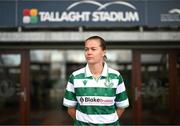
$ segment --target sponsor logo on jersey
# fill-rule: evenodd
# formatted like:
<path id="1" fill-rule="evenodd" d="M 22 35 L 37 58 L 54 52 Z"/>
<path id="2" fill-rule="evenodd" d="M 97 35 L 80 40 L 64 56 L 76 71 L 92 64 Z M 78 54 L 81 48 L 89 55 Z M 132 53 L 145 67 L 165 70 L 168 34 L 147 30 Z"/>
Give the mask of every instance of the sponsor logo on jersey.
<path id="1" fill-rule="evenodd" d="M 80 100 L 81 103 L 111 103 L 114 101 L 111 99 L 104 99 L 93 97 L 83 97 L 85 98 L 81 97 Z"/>

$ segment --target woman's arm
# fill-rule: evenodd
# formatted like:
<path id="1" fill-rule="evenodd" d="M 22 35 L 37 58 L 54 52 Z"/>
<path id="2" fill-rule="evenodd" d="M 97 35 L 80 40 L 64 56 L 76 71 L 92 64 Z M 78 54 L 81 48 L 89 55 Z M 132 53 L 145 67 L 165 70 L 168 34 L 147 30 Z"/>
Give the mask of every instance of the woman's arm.
<path id="1" fill-rule="evenodd" d="M 68 107 L 68 113 L 74 120 L 76 117 L 76 108 L 74 107 Z"/>
<path id="2" fill-rule="evenodd" d="M 123 112 L 126 110 L 122 108 L 118 108 L 116 109 L 119 119 L 123 113 Z"/>

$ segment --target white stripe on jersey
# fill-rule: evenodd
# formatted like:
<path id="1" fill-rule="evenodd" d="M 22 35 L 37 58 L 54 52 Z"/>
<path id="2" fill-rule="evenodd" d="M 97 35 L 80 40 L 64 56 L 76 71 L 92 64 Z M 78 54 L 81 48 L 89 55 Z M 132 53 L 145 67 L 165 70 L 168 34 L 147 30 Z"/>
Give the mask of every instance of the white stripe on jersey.
<path id="1" fill-rule="evenodd" d="M 66 89 L 68 91 L 75 93 L 73 84 L 69 82 L 68 83 Z"/>
<path id="2" fill-rule="evenodd" d="M 119 84 L 116 90 L 116 94 L 118 94 L 124 91 L 125 91 L 125 86 L 123 81 L 120 85 Z"/>
<path id="3" fill-rule="evenodd" d="M 88 115 L 77 110 L 76 111 L 76 119 L 83 122 L 87 123 L 102 124 L 113 123 L 117 121 L 118 120 L 118 116 L 116 112 L 111 114 L 107 114 L 93 115 Z"/>
<path id="4" fill-rule="evenodd" d="M 129 100 L 127 99 L 125 100 L 124 100 L 120 102 L 116 102 L 116 106 L 121 108 L 125 108 L 129 106 Z"/>
<path id="5" fill-rule="evenodd" d="M 76 71 L 75 71 L 72 73 L 74 77 L 75 76 L 77 75 L 85 72 L 85 67 L 84 67 L 80 69 Z"/>
<path id="6" fill-rule="evenodd" d="M 115 97 L 104 97 L 100 96 L 102 97 L 98 96 L 79 96 L 78 98 L 77 96 L 78 103 L 82 106 L 110 106 L 114 105 L 115 102 L 114 101 Z"/>
<path id="7" fill-rule="evenodd" d="M 108 73 L 113 73 L 119 76 L 121 74 L 119 72 L 109 67 L 108 69 Z"/>
<path id="8" fill-rule="evenodd" d="M 67 107 L 72 107 L 76 106 L 77 102 L 78 101 L 67 100 L 69 99 L 64 98 L 63 101 L 63 105 Z"/>

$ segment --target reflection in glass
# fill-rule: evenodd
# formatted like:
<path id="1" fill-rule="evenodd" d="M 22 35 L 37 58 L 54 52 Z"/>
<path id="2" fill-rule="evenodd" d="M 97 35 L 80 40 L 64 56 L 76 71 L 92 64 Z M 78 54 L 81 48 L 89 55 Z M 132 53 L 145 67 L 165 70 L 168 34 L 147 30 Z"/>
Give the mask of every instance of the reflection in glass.
<path id="1" fill-rule="evenodd" d="M 168 88 L 169 84 L 168 79 L 168 71 L 167 73 L 168 68 L 167 61 L 168 63 L 168 58 L 167 54 L 142 54 L 141 57 L 141 66 L 142 86 L 142 98 L 143 118 L 143 124 L 168 124 L 168 118 L 167 114 L 168 110 Z"/>
<path id="2" fill-rule="evenodd" d="M 19 66 L 20 64 L 20 55 L 16 54 L 2 54 L 0 57 L 0 66 Z"/>
<path id="3" fill-rule="evenodd" d="M 20 88 L 20 72 L 21 56 L 17 54 L 4 54 L 0 55 L 0 125 L 7 125 L 13 124 L 15 125 L 20 124 L 19 121 L 19 97 L 17 94 Z"/>

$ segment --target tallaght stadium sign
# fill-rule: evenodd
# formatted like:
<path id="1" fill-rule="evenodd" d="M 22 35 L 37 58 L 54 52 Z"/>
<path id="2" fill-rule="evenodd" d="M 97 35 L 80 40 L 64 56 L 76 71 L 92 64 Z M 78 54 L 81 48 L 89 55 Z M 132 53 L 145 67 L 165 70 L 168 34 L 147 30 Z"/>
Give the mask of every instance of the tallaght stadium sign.
<path id="1" fill-rule="evenodd" d="M 135 0 L 0 0 L 0 15 L 5 15 L 0 21 L 0 27 L 19 27 L 19 26 L 31 28 L 69 28 L 71 27 L 76 28 L 80 26 L 90 28 L 103 28 L 107 27 L 110 28 L 133 27 L 143 26 L 150 27 L 180 27 L 180 0 Z"/>
<path id="2" fill-rule="evenodd" d="M 69 22 L 80 22 L 78 21 L 87 22 L 91 21 L 94 22 L 102 22 L 106 21 L 111 22 L 124 22 L 139 21 L 139 17 L 137 12 L 95 12 L 97 11 L 90 13 L 92 12 L 73 12 L 75 11 L 67 12 L 61 12 L 63 13 L 57 12 L 47 12 L 43 11 L 45 12 L 39 12 L 40 17 L 40 21 L 43 22 L 49 21 L 50 22 L 60 22 L 64 21 Z"/>
<path id="3" fill-rule="evenodd" d="M 57 23 L 60 22 L 72 23 L 79 22 L 85 22 L 85 23 L 89 22 L 93 23 L 94 22 L 125 22 L 139 22 L 140 20 L 139 14 L 136 7 L 132 4 L 126 1 L 118 1 L 120 0 L 114 1 L 103 1 L 103 3 L 100 3 L 100 1 L 90 0 L 84 0 L 80 1 L 73 1 L 73 3 L 69 4 L 63 11 L 51 10 L 44 10 L 36 8 L 25 8 L 23 11 L 23 23 L 26 24 L 31 24 L 47 22 Z"/>

